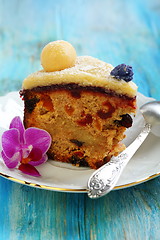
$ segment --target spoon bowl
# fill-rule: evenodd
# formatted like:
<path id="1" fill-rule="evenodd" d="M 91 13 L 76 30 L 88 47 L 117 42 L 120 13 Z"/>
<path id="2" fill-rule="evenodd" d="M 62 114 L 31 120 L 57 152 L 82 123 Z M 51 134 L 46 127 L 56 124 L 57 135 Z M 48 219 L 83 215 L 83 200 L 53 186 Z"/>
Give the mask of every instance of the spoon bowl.
<path id="1" fill-rule="evenodd" d="M 160 101 L 151 101 L 153 102 L 149 102 L 140 107 L 140 110 L 146 122 L 152 125 L 159 125 L 160 123 Z"/>

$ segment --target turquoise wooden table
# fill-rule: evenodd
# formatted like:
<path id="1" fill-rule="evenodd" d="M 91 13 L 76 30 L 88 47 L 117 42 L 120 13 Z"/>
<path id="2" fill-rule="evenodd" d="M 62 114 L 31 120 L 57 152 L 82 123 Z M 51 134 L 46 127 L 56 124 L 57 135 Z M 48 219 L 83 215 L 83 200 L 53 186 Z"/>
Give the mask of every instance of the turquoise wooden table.
<path id="1" fill-rule="evenodd" d="M 32 0 L 0 0 L 0 96 L 12 91 L 18 91 L 21 87 L 22 80 L 29 74 L 40 69 L 40 52 L 46 43 L 59 39 L 63 39 L 72 43 L 77 50 L 78 55 L 90 55 L 110 63 L 115 66 L 122 62 L 132 65 L 135 73 L 134 80 L 139 87 L 139 92 L 160 100 L 160 0 L 116 0 L 112 1 L 108 0 L 61 0 L 57 1 L 47 0 Z M 130 188 L 114 191 L 99 200 L 90 200 L 85 193 L 65 193 L 42 190 L 15 183 L 0 176 L 0 240 L 64 240 L 125 240 L 160 240 L 160 177 Z"/>

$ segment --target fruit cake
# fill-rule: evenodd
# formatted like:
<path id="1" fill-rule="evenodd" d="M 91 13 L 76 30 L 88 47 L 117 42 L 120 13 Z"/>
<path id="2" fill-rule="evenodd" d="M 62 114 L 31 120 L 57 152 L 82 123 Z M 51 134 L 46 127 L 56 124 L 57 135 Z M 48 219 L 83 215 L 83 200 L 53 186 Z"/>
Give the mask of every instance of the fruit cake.
<path id="1" fill-rule="evenodd" d="M 23 82 L 21 93 L 24 100 L 24 123 L 26 128 L 31 127 L 37 127 L 45 130 L 49 132 L 52 138 L 52 143 L 48 153 L 49 158 L 53 160 L 70 163 L 79 166 L 87 166 L 94 169 L 98 168 L 110 160 L 112 156 L 118 155 L 126 147 L 121 142 L 125 136 L 125 130 L 132 126 L 132 118 L 130 114 L 134 115 L 136 111 L 136 98 L 137 86 L 131 81 L 133 77 L 132 67 L 124 64 L 121 64 L 114 68 L 111 64 L 106 63 L 90 56 L 77 56 L 75 50 L 71 44 L 65 41 L 59 40 L 47 44 L 42 51 L 41 56 L 41 62 L 43 69 L 28 76 Z"/>

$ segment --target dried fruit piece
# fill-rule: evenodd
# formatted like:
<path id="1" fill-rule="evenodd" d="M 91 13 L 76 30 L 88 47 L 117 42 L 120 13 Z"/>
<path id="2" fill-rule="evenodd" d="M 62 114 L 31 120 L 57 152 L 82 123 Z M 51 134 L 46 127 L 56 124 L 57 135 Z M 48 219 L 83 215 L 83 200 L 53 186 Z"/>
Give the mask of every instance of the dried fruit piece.
<path id="1" fill-rule="evenodd" d="M 79 158 L 78 156 L 74 155 L 69 159 L 69 162 L 73 164 L 74 165 L 83 166 L 84 167 L 88 167 L 88 163 L 85 158 Z"/>
<path id="2" fill-rule="evenodd" d="M 90 114 L 86 114 L 84 118 L 80 120 L 77 121 L 78 125 L 83 126 L 87 126 L 87 124 L 91 124 L 93 120 L 92 117 L 92 115 Z"/>
<path id="3" fill-rule="evenodd" d="M 79 147 L 81 147 L 82 146 L 84 142 L 82 142 L 76 139 L 70 139 L 70 143 L 71 142 L 78 146 Z"/>
<path id="4" fill-rule="evenodd" d="M 43 94 L 45 95 L 41 97 L 41 99 L 43 103 L 43 107 L 47 109 L 49 111 L 53 111 L 54 110 L 54 106 L 53 105 L 52 100 L 49 95 L 45 94 Z"/>
<path id="5" fill-rule="evenodd" d="M 25 102 L 25 106 L 28 112 L 31 113 L 32 113 L 32 112 L 36 106 L 36 105 L 39 101 L 39 99 L 35 97 L 34 97 L 30 99 L 27 99 Z"/>
<path id="6" fill-rule="evenodd" d="M 74 108 L 73 107 L 69 105 L 65 105 L 65 107 L 64 107 L 66 112 L 70 117 L 74 111 Z"/>
<path id="7" fill-rule="evenodd" d="M 132 119 L 130 115 L 128 114 L 123 114 L 125 115 L 121 115 L 122 119 L 115 122 L 119 123 L 118 124 L 127 128 L 131 127 L 132 125 L 133 120 Z"/>

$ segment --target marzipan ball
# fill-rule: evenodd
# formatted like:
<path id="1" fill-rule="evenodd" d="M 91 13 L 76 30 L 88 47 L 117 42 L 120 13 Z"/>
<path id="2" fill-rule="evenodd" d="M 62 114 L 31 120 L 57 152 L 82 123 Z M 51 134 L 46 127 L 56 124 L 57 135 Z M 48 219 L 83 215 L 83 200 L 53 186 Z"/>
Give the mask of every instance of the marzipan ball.
<path id="1" fill-rule="evenodd" d="M 58 71 L 68 68 L 72 67 L 75 65 L 76 57 L 76 52 L 74 48 L 71 44 L 67 42 L 62 40 L 58 40 L 58 41 L 51 42 L 46 45 L 43 49 L 41 53 L 41 63 L 45 71 L 49 72 Z"/>

